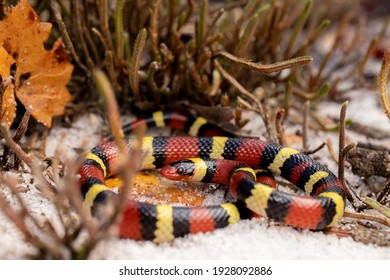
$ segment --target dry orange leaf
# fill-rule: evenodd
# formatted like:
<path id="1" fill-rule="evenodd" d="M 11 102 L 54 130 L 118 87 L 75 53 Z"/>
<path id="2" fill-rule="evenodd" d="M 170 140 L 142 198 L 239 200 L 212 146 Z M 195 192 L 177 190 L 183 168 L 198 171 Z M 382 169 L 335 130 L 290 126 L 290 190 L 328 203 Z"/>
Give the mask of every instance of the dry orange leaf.
<path id="1" fill-rule="evenodd" d="M 14 77 L 14 91 L 16 96 L 25 107 L 32 106 L 32 116 L 38 121 L 48 127 L 52 125 L 52 117 L 64 114 L 64 106 L 72 98 L 66 87 L 66 85 L 70 79 L 73 69 L 73 65 L 67 60 L 67 56 L 60 39 L 55 42 L 51 50 L 44 49 L 44 43 L 49 37 L 51 30 L 51 23 L 40 22 L 38 16 L 30 5 L 28 0 L 21 0 L 20 3 L 8 11 L 6 18 L 0 22 L 0 64 L 1 62 L 0 73 L 3 78 L 10 76 L 10 69 L 13 64 L 16 65 Z M 12 123 L 15 115 L 16 105 L 15 98 L 13 94 L 13 89 L 9 87 L 6 94 L 3 97 L 3 106 L 0 117 L 0 121 L 5 123 L 9 127 Z"/>

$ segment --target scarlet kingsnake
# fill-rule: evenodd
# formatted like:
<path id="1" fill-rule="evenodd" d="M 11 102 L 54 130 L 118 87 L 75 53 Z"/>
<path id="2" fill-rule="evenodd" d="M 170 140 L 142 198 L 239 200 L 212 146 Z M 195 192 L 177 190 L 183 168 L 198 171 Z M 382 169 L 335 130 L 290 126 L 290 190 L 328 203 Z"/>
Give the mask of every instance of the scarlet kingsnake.
<path id="1" fill-rule="evenodd" d="M 129 202 L 123 214 L 123 219 L 120 224 L 120 236 L 137 240 L 151 240 L 157 243 L 169 241 L 186 234 L 212 231 L 236 223 L 243 216 L 247 215 L 242 209 L 243 204 L 256 213 L 299 228 L 322 229 L 334 225 L 343 215 L 345 204 L 346 191 L 336 176 L 324 166 L 293 149 L 251 138 L 236 138 L 224 136 L 210 137 L 176 136 L 161 136 L 157 137 L 147 136 L 142 141 L 143 160 L 141 169 L 156 169 L 179 160 L 191 158 L 208 158 L 233 160 L 251 167 L 269 170 L 289 181 L 313 197 L 298 196 L 280 192 L 248 179 L 239 194 L 239 202 L 206 207 L 175 207 L 167 205 L 154 205 L 138 202 L 133 200 Z M 85 206 L 90 210 L 93 216 L 97 215 L 99 206 L 106 203 L 109 198 L 116 195 L 105 183 L 105 179 L 114 174 L 111 169 L 118 157 L 118 147 L 114 141 L 106 141 L 91 150 L 80 168 L 80 187 Z M 192 135 L 213 135 L 223 133 L 218 127 L 211 125 L 203 118 L 191 119 L 180 113 L 169 113 L 155 112 L 152 118 L 139 120 L 127 126 L 127 131 L 131 131 L 140 124 L 159 127 L 166 126 L 184 130 Z M 217 172 L 228 173 L 232 170 L 223 170 L 224 164 L 220 164 Z M 127 139 L 126 144 L 129 151 L 132 146 L 132 139 Z M 208 174 L 211 179 L 216 174 Z"/>

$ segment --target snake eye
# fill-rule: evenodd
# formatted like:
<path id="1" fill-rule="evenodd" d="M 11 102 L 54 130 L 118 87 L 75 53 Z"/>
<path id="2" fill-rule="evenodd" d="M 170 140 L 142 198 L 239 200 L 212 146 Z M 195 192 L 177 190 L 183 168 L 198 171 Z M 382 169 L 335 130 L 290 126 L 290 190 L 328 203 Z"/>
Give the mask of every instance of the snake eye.
<path id="1" fill-rule="evenodd" d="M 177 174 L 181 174 L 180 175 L 185 173 L 185 168 L 182 166 L 178 166 L 176 170 Z"/>

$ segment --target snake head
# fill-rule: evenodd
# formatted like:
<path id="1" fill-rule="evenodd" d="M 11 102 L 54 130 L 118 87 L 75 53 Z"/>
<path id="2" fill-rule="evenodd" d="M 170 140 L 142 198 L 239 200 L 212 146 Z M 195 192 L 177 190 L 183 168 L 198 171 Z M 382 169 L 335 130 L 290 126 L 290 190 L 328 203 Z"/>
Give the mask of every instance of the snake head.
<path id="1" fill-rule="evenodd" d="M 190 159 L 183 159 L 185 160 L 180 160 L 169 164 L 165 166 L 160 169 L 160 174 L 164 177 L 171 180 L 180 181 L 178 180 L 192 181 L 192 178 L 194 174 L 196 166 L 195 165 L 194 161 Z"/>

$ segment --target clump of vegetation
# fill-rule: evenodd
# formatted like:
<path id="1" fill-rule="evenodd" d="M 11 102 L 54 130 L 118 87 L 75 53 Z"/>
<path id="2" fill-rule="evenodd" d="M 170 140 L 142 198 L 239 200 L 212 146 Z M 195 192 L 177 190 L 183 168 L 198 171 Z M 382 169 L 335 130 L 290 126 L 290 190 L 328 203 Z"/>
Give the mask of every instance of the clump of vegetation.
<path id="1" fill-rule="evenodd" d="M 214 122 L 213 114 L 222 114 L 228 122 L 234 122 L 237 133 L 248 121 L 241 117 L 243 109 L 257 112 L 266 127 L 265 138 L 286 145 L 284 127 L 287 122 L 302 125 L 302 151 L 313 153 L 327 145 L 332 154 L 332 143 L 324 143 L 320 147 L 311 149 L 307 135 L 309 129 L 330 131 L 334 129 L 340 133 L 339 155 L 334 155 L 339 165 L 339 176 L 343 179 L 345 156 L 356 147 L 355 142 L 346 146 L 344 136 L 346 103 L 343 107 L 340 119 L 326 123 L 323 117 L 313 114 L 311 105 L 326 99 L 344 102 L 345 93 L 356 87 L 372 87 L 373 83 L 364 75 L 367 62 L 380 52 L 389 22 L 386 18 L 377 34 L 366 34 L 363 25 L 369 15 L 359 1 L 349 1 L 347 6 L 334 1 L 251 0 L 245 1 L 181 1 L 159 0 L 152 1 L 62 0 L 45 1 L 31 1 L 30 15 L 47 31 L 47 22 L 52 24 L 50 37 L 26 39 L 7 47 L 3 57 L 10 59 L 1 73 L 0 104 L 1 135 L 4 140 L 1 170 L 21 170 L 24 163 L 32 170 L 43 196 L 54 202 L 64 231 L 59 234 L 49 220 L 42 228 L 24 203 L 16 182 L 3 173 L 0 177 L 1 184 L 15 196 L 21 210 L 9 208 L 5 199 L 0 195 L 0 207 L 22 233 L 26 241 L 37 248 L 33 258 L 86 258 L 100 241 L 115 235 L 115 224 L 119 219 L 127 191 L 123 191 L 122 204 L 109 212 L 107 220 L 98 222 L 90 219 L 83 209 L 77 193 L 77 182 L 72 175 L 80 162 L 62 166 L 66 171 L 59 169 L 58 157 L 51 160 L 49 178 L 42 176 L 43 159 L 25 153 L 20 142 L 27 131 L 43 131 L 41 135 L 47 135 L 53 116 L 66 115 L 63 119 L 57 118 L 58 124 L 64 124 L 87 110 L 105 114 L 110 121 L 114 135 L 119 135 L 118 113 L 146 114 L 155 110 L 170 110 L 173 103 L 177 106 L 200 105 L 204 107 L 191 106 Z M 43 41 L 58 66 L 69 75 L 70 81 L 59 74 L 62 84 L 66 83 L 71 96 L 61 86 L 61 91 L 50 89 L 50 102 L 46 104 L 47 114 L 44 119 L 34 109 L 46 94 L 44 86 L 60 85 L 60 81 L 44 78 L 37 87 L 30 87 L 37 73 L 50 73 L 43 63 L 39 69 L 32 68 L 37 56 L 46 61 Z M 18 1 L 0 1 L 2 21 L 10 20 L 11 11 L 6 8 L 16 5 Z M 378 196 L 382 207 L 389 195 L 389 179 Z M 31 62 L 22 67 L 21 61 L 23 52 L 21 48 L 34 46 L 41 51 L 27 49 L 27 54 Z M 369 219 L 390 226 L 389 218 L 368 216 L 354 218 Z M 355 235 L 351 230 L 335 229 L 339 235 Z M 386 93 L 381 95 L 386 113 L 389 107 Z M 133 170 L 137 169 L 129 160 L 123 165 Z M 15 94 L 19 103 L 16 110 L 15 99 L 9 101 Z M 131 181 L 131 172 L 127 172 L 127 182 Z M 357 52 L 355 47 L 363 42 L 363 46 Z M 50 110 L 55 105 L 60 105 L 59 110 Z M 28 6 L 28 0 L 22 0 L 21 4 Z M 9 127 L 15 128 L 15 134 L 10 133 Z M 388 80 L 382 80 L 382 90 Z M 351 81 L 346 85 L 341 86 L 344 81 Z M 309 116 L 314 123 L 309 125 Z M 116 102 L 122 106 L 116 108 Z"/>

